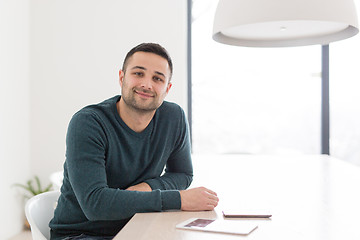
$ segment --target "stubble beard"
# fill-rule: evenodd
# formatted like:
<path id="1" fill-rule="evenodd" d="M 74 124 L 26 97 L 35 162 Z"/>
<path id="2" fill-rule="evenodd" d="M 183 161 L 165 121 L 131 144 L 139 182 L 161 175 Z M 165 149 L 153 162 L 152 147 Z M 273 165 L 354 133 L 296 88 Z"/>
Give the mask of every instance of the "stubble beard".
<path id="1" fill-rule="evenodd" d="M 122 97 L 125 104 L 130 108 L 140 113 L 146 113 L 153 112 L 158 108 L 161 106 L 162 102 L 158 100 L 158 95 L 152 92 L 144 90 L 140 90 L 136 88 L 134 88 L 127 92 L 129 93 L 124 94 L 124 90 L 122 93 Z M 141 99 L 138 100 L 136 96 L 137 94 L 135 91 L 141 92 L 154 94 L 154 95 L 153 99 L 149 102 L 147 103 L 144 99 L 143 104 Z"/>

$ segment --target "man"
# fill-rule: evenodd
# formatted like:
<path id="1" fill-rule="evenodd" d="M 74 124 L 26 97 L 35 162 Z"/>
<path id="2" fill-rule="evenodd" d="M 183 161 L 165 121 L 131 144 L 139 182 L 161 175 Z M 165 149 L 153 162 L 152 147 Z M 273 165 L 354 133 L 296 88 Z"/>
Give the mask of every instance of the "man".
<path id="1" fill-rule="evenodd" d="M 173 69 L 172 62 L 166 50 L 158 44 L 147 43 L 136 46 L 125 57 L 122 70 L 118 71 L 121 90 L 121 96 L 115 96 L 99 104 L 86 107 L 75 114 L 70 122 L 66 139 L 66 160 L 64 166 L 64 180 L 54 217 L 50 222 L 51 239 L 112 239 L 135 213 L 169 210 L 180 210 L 188 211 L 212 210 L 217 206 L 218 200 L 216 193 L 203 187 L 185 190 L 192 181 L 192 168 L 188 127 L 183 110 L 178 105 L 164 101 L 172 85 L 171 80 Z"/>

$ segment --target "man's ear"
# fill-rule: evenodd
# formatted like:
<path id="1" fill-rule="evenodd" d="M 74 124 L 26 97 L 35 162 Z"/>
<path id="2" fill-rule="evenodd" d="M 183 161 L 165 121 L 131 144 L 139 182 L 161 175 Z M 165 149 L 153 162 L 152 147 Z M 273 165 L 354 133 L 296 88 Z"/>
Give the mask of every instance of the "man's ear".
<path id="1" fill-rule="evenodd" d="M 119 83 L 121 87 L 122 87 L 124 76 L 124 71 L 120 70 L 119 71 Z"/>
<path id="2" fill-rule="evenodd" d="M 170 81 L 167 86 L 167 87 L 166 91 L 167 95 L 172 86 L 172 84 Z"/>

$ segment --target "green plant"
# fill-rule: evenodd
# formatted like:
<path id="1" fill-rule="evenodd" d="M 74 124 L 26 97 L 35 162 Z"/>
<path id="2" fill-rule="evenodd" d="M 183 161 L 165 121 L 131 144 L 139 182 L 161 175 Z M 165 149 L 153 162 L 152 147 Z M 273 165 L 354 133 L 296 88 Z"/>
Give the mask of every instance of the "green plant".
<path id="1" fill-rule="evenodd" d="M 52 189 L 52 184 L 50 183 L 47 187 L 43 189 L 41 185 L 40 180 L 36 175 L 33 179 L 28 180 L 26 184 L 21 184 L 17 183 L 13 185 L 16 186 L 26 190 L 31 195 L 23 195 L 27 198 L 30 198 L 41 193 L 49 191 Z M 34 186 L 34 181 L 32 180 L 35 180 L 35 184 Z"/>

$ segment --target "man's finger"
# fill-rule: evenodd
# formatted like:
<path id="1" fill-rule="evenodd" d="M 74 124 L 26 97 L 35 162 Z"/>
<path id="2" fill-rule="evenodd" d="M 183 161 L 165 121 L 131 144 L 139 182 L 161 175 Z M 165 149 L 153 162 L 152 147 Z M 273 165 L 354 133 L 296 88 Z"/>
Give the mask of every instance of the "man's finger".
<path id="1" fill-rule="evenodd" d="M 217 193 L 209 189 L 206 189 L 207 192 L 213 195 L 217 196 Z"/>

